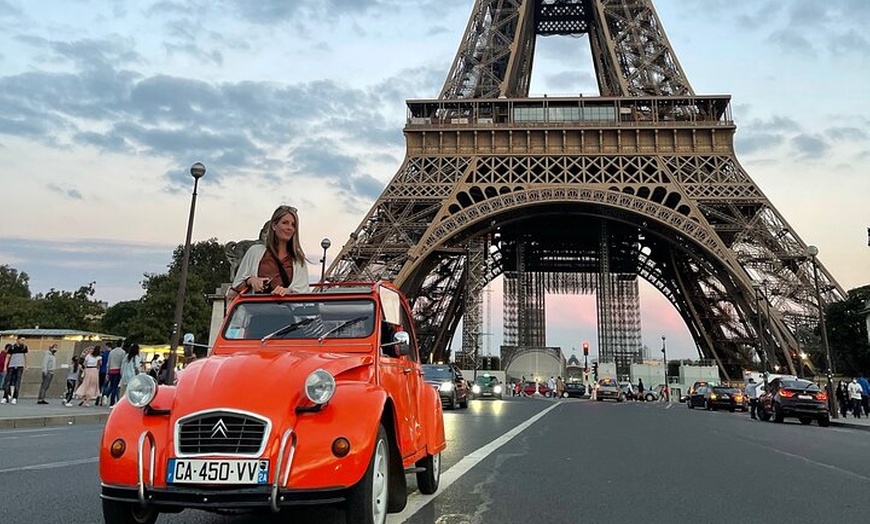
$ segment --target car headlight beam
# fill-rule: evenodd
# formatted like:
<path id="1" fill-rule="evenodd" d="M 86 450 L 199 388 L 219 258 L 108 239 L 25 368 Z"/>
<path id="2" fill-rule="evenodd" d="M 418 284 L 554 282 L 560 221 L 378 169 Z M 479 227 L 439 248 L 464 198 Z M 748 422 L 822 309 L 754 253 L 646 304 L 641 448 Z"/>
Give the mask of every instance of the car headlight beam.
<path id="1" fill-rule="evenodd" d="M 453 391 L 455 385 L 451 382 L 447 381 L 448 382 L 443 382 L 440 386 L 440 390 L 445 392 L 449 392 Z"/>
<path id="2" fill-rule="evenodd" d="M 140 373 L 133 377 L 128 384 L 125 395 L 132 406 L 139 408 L 144 408 L 153 400 L 156 395 L 158 387 L 157 381 L 147 373 Z"/>
<path id="3" fill-rule="evenodd" d="M 322 369 L 318 369 L 310 374 L 305 381 L 305 393 L 308 399 L 315 404 L 321 405 L 327 403 L 332 397 L 335 391 L 336 385 L 334 377 L 328 372 Z"/>

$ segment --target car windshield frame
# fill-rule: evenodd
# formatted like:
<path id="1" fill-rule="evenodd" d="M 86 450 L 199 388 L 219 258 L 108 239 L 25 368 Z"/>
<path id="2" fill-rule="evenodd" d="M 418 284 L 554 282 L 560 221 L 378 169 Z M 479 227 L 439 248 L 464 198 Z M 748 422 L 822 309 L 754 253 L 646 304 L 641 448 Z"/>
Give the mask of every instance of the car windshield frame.
<path id="1" fill-rule="evenodd" d="M 266 342 L 267 340 L 300 341 L 304 340 L 313 342 L 358 340 L 370 338 L 374 332 L 377 307 L 375 300 L 369 297 L 313 298 L 307 297 L 303 300 L 255 300 L 238 303 L 229 313 L 221 335 L 228 341 L 255 341 Z M 327 338 L 322 336 L 328 332 Z"/>

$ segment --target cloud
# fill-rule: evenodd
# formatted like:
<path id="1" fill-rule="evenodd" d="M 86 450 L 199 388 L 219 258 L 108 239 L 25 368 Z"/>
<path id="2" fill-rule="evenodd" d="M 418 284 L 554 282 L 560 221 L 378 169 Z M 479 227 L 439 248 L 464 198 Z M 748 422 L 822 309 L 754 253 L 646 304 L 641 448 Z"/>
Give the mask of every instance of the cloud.
<path id="1" fill-rule="evenodd" d="M 754 132 L 737 134 L 735 138 L 735 147 L 740 155 L 748 155 L 767 150 L 772 149 L 782 144 L 785 140 L 784 136 L 780 134 Z"/>
<path id="2" fill-rule="evenodd" d="M 791 139 L 791 144 L 804 158 L 817 159 L 822 157 L 827 153 L 830 148 L 830 144 L 821 137 L 817 135 L 801 134 Z"/>
<path id="3" fill-rule="evenodd" d="M 831 127 L 826 130 L 825 134 L 832 139 L 836 141 L 859 141 L 868 139 L 868 134 L 864 130 L 853 127 Z"/>

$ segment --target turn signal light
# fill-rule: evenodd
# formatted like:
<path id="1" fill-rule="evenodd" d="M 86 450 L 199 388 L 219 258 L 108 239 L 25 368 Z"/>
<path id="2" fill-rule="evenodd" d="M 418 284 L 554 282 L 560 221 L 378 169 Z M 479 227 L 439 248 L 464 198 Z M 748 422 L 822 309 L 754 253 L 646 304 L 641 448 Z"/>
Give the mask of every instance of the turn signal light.
<path id="1" fill-rule="evenodd" d="M 339 458 L 345 457 L 349 453 L 350 449 L 350 444 L 348 440 L 343 437 L 339 437 L 333 442 L 332 447 L 332 451 L 335 456 Z"/>
<path id="2" fill-rule="evenodd" d="M 815 398 L 820 401 L 827 401 L 828 397 L 826 393 L 824 392 L 819 392 L 815 394 Z"/>
<path id="3" fill-rule="evenodd" d="M 126 447 L 126 442 L 122 439 L 117 439 L 112 442 L 110 449 L 110 453 L 113 458 L 119 458 L 125 453 Z"/>

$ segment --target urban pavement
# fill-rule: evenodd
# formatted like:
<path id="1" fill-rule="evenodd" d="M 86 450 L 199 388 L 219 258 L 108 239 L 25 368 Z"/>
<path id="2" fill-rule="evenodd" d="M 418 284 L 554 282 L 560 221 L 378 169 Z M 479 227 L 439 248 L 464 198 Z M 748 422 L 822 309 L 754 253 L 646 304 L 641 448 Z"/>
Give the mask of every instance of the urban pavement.
<path id="1" fill-rule="evenodd" d="M 79 407 L 74 399 L 72 407 L 66 407 L 61 398 L 48 399 L 49 404 L 38 404 L 35 398 L 20 398 L 17 404 L 0 404 L 0 429 L 25 428 L 65 425 L 72 425 L 82 423 L 101 423 L 106 421 L 111 410 L 106 406 Z M 870 430 L 870 417 L 855 418 L 850 415 L 848 418 L 831 419 L 831 426 Z"/>

